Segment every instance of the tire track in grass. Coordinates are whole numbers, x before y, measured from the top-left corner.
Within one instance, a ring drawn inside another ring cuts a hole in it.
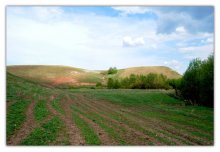
[[[68,109],[71,107],[66,107],[68,108],[64,110],[69,110],[70,112],[71,113],[69,113],[65,116],[62,114],[58,112],[51,106],[51,102],[55,97],[56,96],[51,96],[47,103],[47,106],[49,110],[52,114],[56,115],[64,121],[67,131],[67,133],[69,137],[69,143],[72,145],[83,145],[85,144],[85,140],[83,139],[79,129],[76,126],[73,122],[72,119],[71,112],[72,111]]]
[[[176,128],[169,129],[165,127],[167,126],[162,125],[158,125],[159,122],[152,122],[152,120],[146,119],[144,120],[151,123],[154,123],[151,125],[150,123],[151,127],[155,127],[159,129],[158,130],[160,133],[160,129],[166,129],[164,130],[168,132],[164,132],[166,135],[171,136],[175,135],[173,129],[176,130]],[[105,111],[114,111],[114,113],[119,113],[121,115],[122,113],[116,110],[112,110],[115,109],[119,108],[119,106],[110,104],[110,107],[109,104],[105,105],[106,104],[101,103],[98,101],[97,101],[93,104],[98,105],[105,109]],[[191,138],[187,135],[183,133],[182,133],[180,137],[183,137],[191,142],[191,144],[197,145],[201,145],[202,144],[202,140],[200,139],[193,139]],[[179,137],[178,135],[177,139],[174,139],[170,137],[167,138],[174,140],[175,140],[176,143],[181,145],[181,143],[179,142],[183,141],[184,143],[184,140],[184,139],[179,138]],[[140,116],[137,117],[132,120],[135,120],[137,123],[137,119],[138,121]],[[161,134],[160,134],[163,138],[165,136]],[[88,102],[95,102],[92,100],[90,101]],[[97,106],[93,107],[93,108],[97,108],[95,107]],[[185,142],[186,144],[187,143],[189,142]],[[180,135],[180,133],[177,134]],[[134,112],[129,112],[132,113]],[[142,122],[141,124],[143,124]],[[157,134],[159,134],[158,132]],[[148,124],[149,126],[149,123]],[[194,141],[195,140],[197,141]]]
[[[23,124],[21,128],[14,134],[12,135],[7,144],[10,145],[16,145],[20,144],[21,141],[27,137],[29,133],[30,133],[37,127],[39,127],[39,124],[36,123],[35,120],[33,112],[36,102],[34,101],[32,101],[28,107],[25,116],[26,114],[26,120]]]
[[[99,113],[95,110],[94,110],[95,108],[88,106],[84,98],[80,98],[76,105],[80,106],[81,109],[85,109],[82,111],[88,114],[89,111],[96,115],[97,116],[104,118],[105,121],[109,123],[108,125],[114,125],[114,129],[123,129],[121,135],[125,140],[126,138],[126,142],[130,142],[127,144],[134,145],[147,145],[155,143],[158,145],[162,145],[163,144],[159,142],[154,139],[153,139],[147,135],[133,128],[130,128],[128,125],[124,124],[123,123],[110,118],[100,113]],[[85,107],[86,106],[88,107]]]

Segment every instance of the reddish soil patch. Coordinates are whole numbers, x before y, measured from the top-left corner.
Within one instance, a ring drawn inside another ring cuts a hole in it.
[[[67,84],[76,84],[77,82],[77,80],[71,77],[59,77],[52,80],[52,82],[53,85]]]
[[[53,85],[55,86],[64,84],[78,86],[95,86],[96,84],[97,83],[84,82],[80,82],[74,78],[70,77],[57,77],[59,78],[51,79],[49,80],[52,81],[52,85]]]
[[[7,143],[9,145],[19,145],[21,141],[27,137],[27,135],[29,135],[36,127],[40,127],[39,126],[35,121],[34,117],[33,112],[36,102],[35,101],[31,101],[33,102],[28,106],[28,108],[26,112],[26,120],[18,131],[13,135],[12,136]]]

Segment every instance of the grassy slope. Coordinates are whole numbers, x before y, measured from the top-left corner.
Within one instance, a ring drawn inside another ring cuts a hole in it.
[[[145,75],[150,73],[163,74],[167,76],[169,78],[180,78],[181,76],[181,75],[169,68],[164,66],[149,66],[145,67],[135,67],[124,69],[119,70],[119,71],[116,76],[120,78],[120,77],[125,78],[123,77],[128,77],[130,74]]]
[[[116,75],[106,75],[104,71],[90,71],[82,69],[72,67],[62,66],[56,66],[34,65],[27,65],[23,66],[18,65],[20,66],[8,66],[7,68],[7,72],[11,73],[17,76],[25,78],[39,83],[46,84],[61,86],[69,85],[78,86],[93,86],[98,82],[106,83],[108,77],[110,77],[123,78],[128,76],[131,74],[143,74],[143,75],[151,73],[156,73],[160,74],[161,73],[165,75],[169,78],[178,78],[182,76],[178,74],[178,73],[167,67],[160,66],[142,67],[136,67],[124,69],[120,69]],[[58,79],[59,83],[57,85],[56,83]],[[69,79],[67,80],[61,80],[59,79]]]
[[[60,84],[58,85],[70,83],[77,84],[77,85],[80,83],[91,83],[88,85],[94,85],[97,83],[95,82],[101,81],[101,76],[99,73],[91,71],[87,71],[83,69],[76,68],[65,66],[56,66],[36,65],[28,65],[22,66],[8,66],[6,71],[17,76],[21,77],[37,82],[41,83],[54,84],[57,79],[63,79],[68,78],[69,82],[58,83]]]

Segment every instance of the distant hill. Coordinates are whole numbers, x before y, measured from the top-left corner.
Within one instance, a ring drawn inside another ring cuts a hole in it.
[[[67,86],[65,85],[74,86],[95,86],[97,82],[99,82],[106,83],[108,78],[110,77],[123,78],[128,76],[131,74],[141,74],[145,75],[151,73],[163,74],[167,76],[169,78],[178,78],[182,76],[168,67],[160,66],[135,67],[123,69],[119,69],[117,74],[109,76],[106,71],[87,70],[73,67],[56,65],[48,66],[50,65],[16,65],[14,66],[7,66],[7,72],[20,77],[39,83],[55,86]]]
[[[142,67],[135,67],[118,70],[120,71],[117,73],[117,77],[123,77],[121,78],[127,77],[132,74],[133,74],[142,75],[140,74],[145,75],[151,73],[161,74],[165,75],[169,78],[180,78],[181,76],[180,74],[168,67],[162,66],[146,66]]]

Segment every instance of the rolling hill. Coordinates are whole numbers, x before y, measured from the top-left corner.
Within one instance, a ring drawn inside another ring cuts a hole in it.
[[[180,74],[168,67],[162,66],[145,66],[143,67],[135,67],[123,69],[120,69],[117,74],[117,77],[122,78],[128,77],[129,75],[133,74],[142,75],[146,75],[150,73],[162,74],[168,77],[169,78],[180,78],[181,76]]]
[[[169,78],[178,78],[182,76],[175,71],[167,67],[161,66],[153,66],[139,67],[135,67],[124,69],[119,69],[117,74],[113,75],[107,75],[107,71],[89,70],[72,67],[56,65],[15,65],[13,66],[7,66],[7,72],[8,72],[16,76],[20,77],[36,82],[43,84],[55,86],[67,86],[65,85],[72,86],[95,86],[97,82],[107,83],[106,82],[109,77],[111,77],[122,78],[127,77],[131,74],[135,74],[139,75],[141,74],[145,75],[151,73],[163,74],[167,76]]]

